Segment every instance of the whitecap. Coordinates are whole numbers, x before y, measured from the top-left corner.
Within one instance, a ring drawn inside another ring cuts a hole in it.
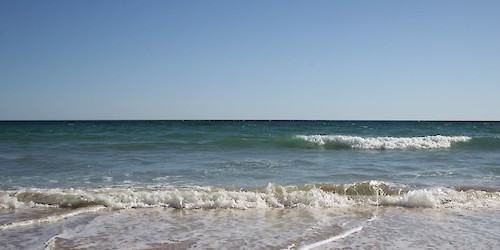
[[[467,142],[473,138],[466,136],[444,136],[440,135],[416,137],[365,137],[345,135],[297,135],[296,137],[313,144],[320,145],[337,144],[346,146],[357,149],[425,149],[446,148],[450,148],[454,142]]]

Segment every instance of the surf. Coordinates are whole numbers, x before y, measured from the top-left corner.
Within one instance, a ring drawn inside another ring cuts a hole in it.
[[[340,147],[356,149],[370,149],[393,150],[416,149],[443,149],[450,148],[455,144],[468,142],[473,138],[466,136],[447,136],[437,135],[414,137],[392,137],[388,136],[382,137],[368,137],[345,135],[296,135],[295,138],[311,145],[330,147]]]
[[[342,208],[360,206],[367,207],[380,206],[440,208],[461,208],[474,209],[483,208],[488,209],[492,208],[496,209],[500,208],[500,191],[486,188],[458,187],[454,188],[444,187],[412,188],[406,185],[375,181],[348,184],[313,184],[284,186],[272,183],[260,188],[249,189],[227,188],[208,186],[165,187],[137,188],[105,188],[83,189],[54,189],[26,188],[13,191],[0,191],[0,209],[60,208],[71,209],[78,209],[90,207],[104,207],[115,209],[153,208],[158,207],[172,208],[184,210],[197,209],[234,209],[241,210],[261,208]]]

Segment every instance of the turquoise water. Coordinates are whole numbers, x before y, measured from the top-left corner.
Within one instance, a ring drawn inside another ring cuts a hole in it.
[[[210,216],[229,218],[236,213],[244,218],[253,212],[262,217],[262,208],[270,213],[272,218],[262,219],[261,224],[269,226],[281,223],[275,209],[284,209],[289,213],[305,213],[310,220],[295,222],[306,227],[326,219],[316,215],[317,210],[345,209],[338,214],[349,214],[354,217],[346,220],[367,223],[359,214],[368,214],[371,218],[381,205],[388,209],[399,208],[460,209],[496,212],[500,209],[500,122],[334,121],[49,121],[28,121],[24,122],[0,122],[0,237],[30,235],[24,231],[40,227],[47,233],[32,237],[41,241],[32,243],[12,243],[11,248],[44,246],[91,247],[91,245],[77,245],[75,240],[89,235],[87,217],[106,221],[118,211],[127,211],[129,219],[137,219],[136,211],[154,211],[165,208],[169,217],[176,211],[204,210]],[[295,248],[323,240],[311,236],[296,236],[299,231],[289,231],[282,243],[273,245],[272,240],[250,248]],[[231,247],[219,234],[220,240],[209,244],[201,237],[193,241],[200,247]],[[72,223],[81,231],[61,232],[51,226]],[[332,220],[341,234],[337,214],[333,213]],[[221,230],[229,235],[229,229],[212,225],[207,228]],[[230,209],[223,214],[214,215],[213,209]],[[196,219],[188,216],[178,220]],[[498,243],[493,241],[483,240],[489,244]],[[352,209],[363,210],[351,214]],[[499,224],[490,224],[495,230]]]
[[[307,122],[250,122],[154,121],[148,122],[134,121],[90,122],[5,122],[0,124],[0,166],[5,174],[0,177],[1,188],[5,190],[27,187],[49,188],[132,187],[194,185],[241,188],[261,187],[271,183],[282,185],[296,185],[326,183],[339,184],[377,180],[417,186],[476,186],[492,188],[500,186],[500,155],[500,124],[489,122],[336,122],[327,121]]]

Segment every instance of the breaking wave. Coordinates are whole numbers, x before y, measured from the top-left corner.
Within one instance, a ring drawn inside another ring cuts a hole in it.
[[[330,147],[362,149],[426,149],[449,148],[456,143],[461,143],[470,141],[473,138],[466,136],[444,136],[440,135],[416,137],[367,137],[343,135],[297,135],[296,138],[309,144]]]
[[[438,187],[412,190],[402,185],[372,181],[350,184],[314,184],[298,186],[283,186],[275,184],[270,184],[264,187],[250,190],[195,186],[191,187],[172,187],[135,189],[129,188],[68,189],[41,189],[33,188],[0,192],[0,209],[31,208],[38,207],[79,209],[89,207],[105,207],[113,209],[122,209],[160,207],[167,207],[181,209],[214,209],[219,208],[242,209],[261,208],[334,207],[370,206],[383,205],[388,206],[452,208],[456,207],[469,209],[484,208],[500,208],[500,191],[475,188],[448,188]]]

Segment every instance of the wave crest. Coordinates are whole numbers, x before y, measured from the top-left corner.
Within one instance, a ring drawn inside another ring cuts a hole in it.
[[[333,184],[313,184],[298,186],[284,186],[273,184],[255,190],[238,190],[210,187],[168,187],[157,189],[146,188],[140,189],[117,188],[83,189],[26,189],[15,191],[0,191],[0,208],[8,209],[38,207],[60,207],[78,209],[86,207],[106,207],[114,209],[122,209],[156,207],[168,207],[180,209],[203,209],[226,208],[244,209],[259,208],[330,207],[373,206],[379,205],[413,207],[423,207],[500,208],[500,192],[496,190],[483,190],[473,189],[465,190],[461,189],[439,188],[409,190],[404,186],[382,182],[373,181],[350,184],[337,185]]]
[[[297,135],[296,137],[308,143],[322,146],[325,145],[331,145],[344,146],[357,149],[427,149],[446,148],[450,148],[453,143],[462,142],[467,142],[473,138],[466,136],[444,136],[440,135],[416,137],[366,137],[343,135]]]

